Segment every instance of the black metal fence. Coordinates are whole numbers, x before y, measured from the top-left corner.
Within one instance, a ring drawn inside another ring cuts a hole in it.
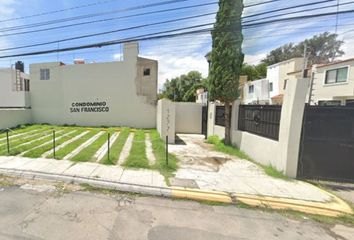
[[[278,105],[240,105],[239,112],[238,125],[238,129],[242,131],[246,131],[255,134],[268,138],[275,140],[279,140],[279,128],[280,124],[281,112],[282,107]]]
[[[215,121],[215,125],[222,126],[226,127],[225,126],[225,107],[223,106],[216,106]],[[231,112],[232,112],[230,109],[230,122],[231,120]]]

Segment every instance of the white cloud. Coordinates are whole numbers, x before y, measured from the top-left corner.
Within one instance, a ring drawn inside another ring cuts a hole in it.
[[[266,58],[267,52],[262,52],[264,53],[260,53],[252,55],[245,55],[245,57],[244,62],[251,65],[255,65],[260,63],[263,58],[264,60],[265,56]]]
[[[121,53],[117,53],[113,55],[113,59],[116,60],[122,60],[123,55]]]

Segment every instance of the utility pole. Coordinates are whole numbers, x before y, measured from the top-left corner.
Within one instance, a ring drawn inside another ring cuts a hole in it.
[[[307,67],[308,63],[307,48],[307,44],[305,41],[304,46],[303,61],[303,68],[302,70],[304,79],[306,77],[305,75],[305,71]]]

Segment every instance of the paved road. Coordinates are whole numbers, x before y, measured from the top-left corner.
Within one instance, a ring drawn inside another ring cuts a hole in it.
[[[133,239],[146,240],[183,240],[187,239],[200,240],[262,239],[319,239],[323,240],[332,239],[353,239],[354,232],[352,228],[339,225],[334,227],[320,224],[307,220],[300,221],[288,219],[277,214],[271,214],[253,210],[241,209],[234,206],[217,206],[203,205],[195,202],[119,194],[106,194],[95,192],[79,191],[72,189],[64,191],[50,183],[30,183],[26,182],[19,186],[0,187],[0,239],[63,239],[68,240],[73,239],[78,240],[101,239],[128,240]]]

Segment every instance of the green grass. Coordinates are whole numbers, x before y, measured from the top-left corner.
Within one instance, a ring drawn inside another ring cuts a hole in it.
[[[25,154],[24,157],[37,158],[41,156],[44,153],[53,149],[53,145],[52,143],[48,143],[48,144],[36,149],[30,151]],[[57,140],[56,141],[56,146],[57,146],[69,140],[84,131],[79,129],[73,129],[69,128],[67,129],[66,129],[64,134],[74,131],[70,134],[63,137]]]
[[[73,151],[83,143],[92,137],[96,134],[97,134],[99,130],[95,129],[93,130],[91,130],[86,134],[80,138],[57,151],[56,152],[56,159],[62,159],[67,155]],[[53,154],[52,154],[47,157],[48,158],[52,158],[54,157]],[[83,130],[86,131],[86,129]]]
[[[118,137],[114,143],[113,143],[111,148],[110,149],[110,157],[108,160],[108,156],[107,153],[101,161],[102,164],[111,165],[116,165],[119,158],[121,152],[128,137],[130,133],[130,129],[128,128],[122,128],[120,132]]]
[[[107,133],[104,133],[99,137],[92,143],[88,146],[80,151],[77,155],[72,158],[71,160],[77,162],[84,162],[96,160],[94,157],[95,154],[107,140],[108,138]],[[109,131],[112,132],[111,128]]]
[[[9,138],[10,144],[13,143],[17,142],[25,138],[31,137],[31,136],[41,132],[42,131],[49,128],[49,126],[42,126],[35,125],[25,128],[20,128],[19,130],[11,131],[9,133]],[[8,140],[4,139],[2,140],[0,140],[0,145],[6,144]],[[0,138],[5,138],[6,136],[6,132],[5,134],[1,134]],[[28,133],[31,131],[39,129],[37,130],[40,130],[32,133]],[[25,135],[17,136],[13,136],[18,134],[23,134]]]
[[[129,155],[125,162],[124,161],[123,166],[133,168],[143,168],[150,169],[149,162],[146,155],[145,136],[145,132],[142,130],[137,130],[134,137],[132,147]]]
[[[218,136],[210,136],[206,141],[206,143],[213,144],[214,148],[214,150],[221,152],[238,157],[238,158],[248,160],[262,168],[266,174],[272,177],[290,181],[292,180],[281,172],[277,170],[272,166],[265,166],[256,162],[252,159],[246,154],[244,152],[233,146],[224,144],[225,143],[221,140],[220,140]]]
[[[39,125],[23,124],[25,125],[19,125],[13,128],[9,128],[10,132],[9,130],[10,135],[22,133],[36,129]],[[4,137],[6,137],[6,129],[0,129],[0,139]]]
[[[21,141],[10,147],[10,154],[7,154],[7,151],[2,151],[1,150],[0,155],[6,155],[4,156],[11,155],[17,155],[32,148],[42,144],[51,140],[52,138],[51,130],[47,132],[45,132],[39,136],[33,137],[29,139]],[[21,144],[26,143],[31,141],[34,141],[31,143],[26,145],[18,146]],[[65,131],[58,133],[57,137],[58,136],[61,136],[64,132]],[[44,138],[40,140],[35,140],[38,139],[41,137],[45,137]],[[53,128],[57,131],[60,129],[58,128]]]
[[[165,178],[168,184],[168,179],[169,177],[173,177],[173,173],[177,170],[178,167],[177,162],[177,158],[173,154],[169,154],[168,157],[168,166],[166,163],[166,152],[165,143],[160,137],[159,133],[155,130],[151,130],[150,134],[150,138],[152,142],[153,153],[154,153],[156,160],[156,162],[153,168],[159,171]]]

